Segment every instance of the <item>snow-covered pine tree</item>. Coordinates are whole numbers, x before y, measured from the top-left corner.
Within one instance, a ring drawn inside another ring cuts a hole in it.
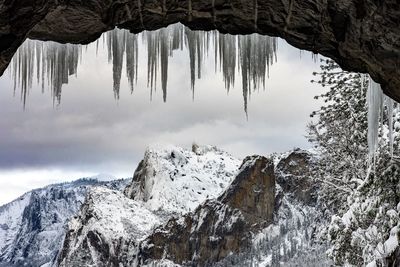
[[[364,266],[369,263],[376,264],[371,266],[396,266],[396,250],[399,242],[400,184],[400,165],[396,158],[391,158],[391,151],[387,137],[389,130],[386,123],[391,117],[394,122],[394,156],[399,155],[400,127],[400,120],[399,107],[395,108],[395,112],[384,112],[391,108],[384,107],[381,117],[382,122],[378,132],[378,143],[374,162],[369,161],[367,142],[367,109],[366,98],[367,82],[361,74],[344,72],[332,60],[322,60],[321,72],[314,74],[320,78],[316,82],[328,88],[327,92],[317,97],[321,97],[326,104],[319,110],[311,114],[318,119],[308,127],[309,133],[308,137],[320,154],[320,159],[315,171],[315,176],[317,180],[322,182],[321,196],[327,202],[327,210],[333,214],[331,222],[325,230],[325,236],[330,242],[329,254],[337,265],[342,265]]]
[[[321,59],[321,72],[312,73],[320,79],[311,81],[329,89],[324,93],[314,98],[318,99],[322,99],[325,104],[320,110],[312,112],[311,117],[319,117],[316,121],[308,125],[308,138],[310,142],[314,144],[314,148],[319,152],[320,157],[318,165],[315,169],[315,177],[324,184],[321,194],[328,206],[334,211],[348,207],[342,204],[346,203],[347,196],[351,193],[363,182],[363,178],[366,176],[368,151],[367,138],[367,107],[365,102],[367,82],[361,74],[345,72],[332,60]]]

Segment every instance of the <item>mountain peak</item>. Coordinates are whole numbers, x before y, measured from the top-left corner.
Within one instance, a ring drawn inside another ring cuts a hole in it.
[[[128,197],[139,201],[143,201],[148,208],[154,211],[162,209],[165,211],[173,213],[183,213],[194,210],[197,206],[209,198],[214,198],[223,192],[233,179],[240,165],[240,161],[229,154],[215,147],[209,146],[198,147],[194,152],[191,150],[169,145],[167,146],[153,146],[148,148],[145,153],[144,158],[139,164],[134,174],[131,184],[126,188],[125,193]]]

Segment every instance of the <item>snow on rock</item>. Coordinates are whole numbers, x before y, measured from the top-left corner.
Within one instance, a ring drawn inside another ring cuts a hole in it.
[[[0,240],[1,240],[0,244],[1,260],[6,255],[10,253],[12,249],[12,243],[16,237],[16,233],[19,231],[22,224],[23,218],[23,212],[25,208],[29,205],[31,195],[30,191],[19,198],[10,203],[0,207]]]
[[[282,189],[277,185],[279,193],[279,207],[276,212],[274,223],[270,225],[254,236],[253,241],[253,253],[257,255],[253,261],[254,266],[286,266],[290,267],[295,266],[320,267],[331,266],[332,263],[325,254],[327,247],[325,244],[317,244],[312,237],[316,234],[317,228],[320,223],[321,212],[313,204],[309,205],[296,201],[291,195],[286,192],[282,193]]]
[[[33,266],[37,266],[50,261],[58,252],[57,248],[61,246],[64,232],[63,229],[65,222],[74,214],[75,214],[83,201],[86,190],[86,185],[78,186],[59,185],[32,191],[24,195],[20,198],[4,206],[0,210],[0,245],[1,253],[0,258],[0,262],[13,263],[17,265],[23,265],[28,263]]]
[[[118,266],[117,262],[125,259],[129,266],[135,263],[135,253],[138,242],[149,234],[153,228],[162,222],[159,217],[142,205],[142,203],[128,198],[121,192],[101,187],[95,187],[90,190],[79,214],[69,223],[67,234],[65,238],[64,245],[59,257],[59,266]]]
[[[315,242],[314,238],[323,222],[323,215],[318,205],[318,199],[316,195],[318,191],[318,185],[309,178],[311,174],[310,170],[316,159],[313,154],[308,151],[297,149],[293,150],[274,157],[276,181],[277,181],[275,199],[276,203],[273,222],[253,237],[252,253],[257,256],[238,261],[243,265],[262,266],[299,266],[316,267],[331,266],[331,262],[327,257],[325,253],[327,248],[326,244],[319,244]]]
[[[83,202],[88,188],[95,185],[108,186],[112,188],[120,188],[126,186],[126,180],[119,180],[106,183],[84,178],[73,182],[50,185],[43,188],[33,190],[23,195],[17,199],[7,204],[0,207],[0,265],[10,266],[14,265],[19,266],[39,266],[51,263],[58,253],[63,241],[66,223],[71,217],[77,213],[80,207]]]
[[[100,181],[111,181],[119,179],[113,175],[105,173],[100,173],[91,177],[88,178],[93,179]]]
[[[127,196],[136,200],[145,202],[144,205],[153,211],[162,210],[168,213],[185,213],[189,211],[193,211],[196,207],[207,199],[214,198],[223,192],[231,182],[238,171],[240,160],[233,157],[227,153],[212,146],[198,146],[192,151],[173,146],[154,146],[147,149],[144,158],[136,170],[131,184],[125,191]]]

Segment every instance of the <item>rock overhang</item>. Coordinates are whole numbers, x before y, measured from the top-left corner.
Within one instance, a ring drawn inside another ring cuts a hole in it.
[[[194,30],[218,30],[223,33],[242,34],[259,33],[283,38],[293,46],[332,58],[345,70],[368,73],[381,84],[384,92],[395,100],[400,101],[400,4],[397,0],[384,1],[360,0],[278,0],[251,1],[189,0],[182,1],[170,0],[141,0],[133,1],[129,0],[119,1],[103,0],[81,1],[76,0],[66,1],[40,0],[22,1],[14,0],[4,1],[0,1],[0,73],[3,73],[17,49],[27,37],[36,39],[85,44],[96,40],[102,33],[115,27],[127,29],[135,33],[145,30],[153,30],[180,22]]]

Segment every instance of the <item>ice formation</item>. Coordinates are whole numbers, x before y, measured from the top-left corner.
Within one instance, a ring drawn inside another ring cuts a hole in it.
[[[393,157],[394,144],[393,129],[394,102],[392,99],[386,96],[385,98],[387,110],[388,120],[388,135],[390,151],[390,156]]]
[[[125,31],[126,37],[126,71],[128,79],[128,82],[130,86],[131,90],[132,93],[134,89],[134,85],[137,81],[138,65],[138,42],[137,35],[131,34],[127,34]]]
[[[384,112],[386,108],[388,135],[389,148],[391,157],[393,157],[394,145],[393,129],[394,101],[388,96],[384,95],[380,85],[373,81],[370,77],[369,81],[369,85],[367,93],[368,115],[368,138],[369,156],[371,161],[373,161],[375,152],[378,146],[378,141],[379,129],[382,124],[383,126]]]
[[[27,94],[32,85],[36,70],[37,83],[41,83],[43,89],[45,86],[45,76],[47,79],[47,84],[51,89],[52,94],[55,101],[59,102],[61,98],[61,93],[62,85],[68,83],[68,78],[70,75],[77,74],[78,63],[81,56],[81,51],[82,47],[80,45],[62,44],[51,42],[39,42],[27,40],[20,48],[14,57],[10,68],[14,81],[14,93],[17,86],[21,87],[21,99],[25,107]]]
[[[236,69],[236,60],[237,50],[236,41],[236,37],[232,35],[219,34],[217,39],[213,42],[219,42],[217,46],[214,47],[219,48],[214,52],[216,57],[219,53],[219,64],[217,64],[218,60],[215,58],[215,62],[216,70],[218,65],[220,69],[224,74],[224,78],[225,86],[229,93],[230,88],[234,86],[235,81]],[[217,37],[217,35],[214,36]]]
[[[254,90],[261,87],[265,88],[265,79],[269,72],[269,67],[273,62],[275,58],[276,61],[276,41],[272,38],[267,39],[263,36],[255,34],[251,34],[253,35],[239,36],[239,43],[238,47],[239,51],[239,59],[240,61],[239,66],[241,70],[244,105],[245,112],[247,113],[247,99],[251,93],[252,85]]]
[[[138,39],[140,35],[147,46],[147,65],[148,85],[151,89],[150,94],[157,88],[157,79],[160,79],[164,102],[166,101],[167,93],[168,67],[169,59],[175,50],[186,48],[188,52],[190,68],[190,85],[194,96],[195,80],[201,78],[202,64],[210,49],[213,48],[215,68],[222,72],[225,86],[228,91],[234,86],[236,74],[239,70],[243,83],[243,93],[245,110],[247,111],[247,100],[252,90],[257,89],[261,86],[265,87],[265,80],[268,75],[269,66],[276,60],[277,43],[275,38],[256,34],[243,36],[237,36],[220,33],[216,31],[207,32],[201,31],[193,31],[180,24],[176,24],[156,31],[149,31],[136,35],[124,30],[114,30],[103,34],[103,43],[107,48],[109,61],[113,67],[113,85],[114,95],[118,100],[122,73],[125,56],[126,72],[129,85],[132,92],[137,79],[138,71]],[[21,87],[21,97],[24,103],[33,82],[33,78],[36,74],[37,82],[42,84],[43,89],[47,81],[56,101],[60,101],[62,85],[68,82],[68,76],[77,73],[78,63],[81,58],[82,46],[78,45],[64,44],[27,40],[19,49],[14,57],[9,69],[14,78],[15,86]],[[96,54],[98,51],[99,41],[96,41]]]
[[[108,57],[109,62],[113,61],[112,62],[113,68],[113,85],[114,95],[118,100],[119,96],[120,82],[121,80],[123,64],[123,59],[125,51],[126,43],[126,31],[111,31],[107,33]]]
[[[371,160],[373,159],[375,152],[377,148],[378,141],[379,121],[383,103],[383,93],[381,88],[379,84],[370,79],[367,93],[368,115],[368,139],[369,155]]]

